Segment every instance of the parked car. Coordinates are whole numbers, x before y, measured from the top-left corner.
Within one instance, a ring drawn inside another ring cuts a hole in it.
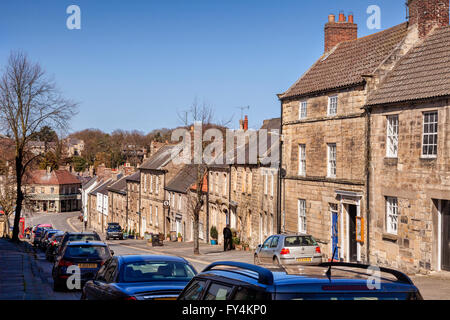
[[[311,235],[301,234],[279,234],[268,237],[263,244],[258,246],[254,254],[254,261],[255,265],[267,263],[277,265],[302,264],[317,264],[322,262],[322,255],[320,247],[316,241]]]
[[[238,262],[215,262],[210,265],[192,279],[180,295],[178,300],[422,300],[421,294],[409,277],[399,271],[379,267],[380,275],[378,286],[372,283],[372,273],[366,270],[372,266],[352,263],[328,262],[317,265],[309,265],[278,267],[272,271],[264,267]]]
[[[64,235],[63,239],[62,239],[57,251],[56,256],[59,256],[62,252],[63,251],[66,244],[71,241],[101,241],[101,239],[97,232],[66,232]]]
[[[62,253],[56,260],[52,270],[52,275],[54,283],[54,290],[59,291],[67,288],[67,279],[73,274],[67,272],[68,267],[76,264],[80,268],[81,282],[81,287],[89,280],[93,279],[102,265],[112,257],[113,253],[104,242],[96,241],[76,241],[67,243]]]
[[[47,230],[46,230],[41,238],[40,243],[40,248],[44,251],[46,251],[49,239],[55,234],[62,231],[55,229],[49,229]]]
[[[43,235],[45,231],[49,229],[49,227],[42,227],[38,226],[35,230],[33,236],[33,240],[32,242],[33,246],[39,247],[41,238]]]
[[[61,241],[64,235],[63,231],[59,233],[55,233],[51,238],[49,241],[49,243],[46,250],[46,259],[53,262],[55,259],[56,254]]]
[[[184,288],[197,273],[194,267],[182,257],[150,255],[136,255],[134,256],[121,256],[115,257],[101,268],[94,280],[87,282],[83,289],[82,299],[95,300],[175,300]]]
[[[118,239],[123,240],[123,232],[121,226],[117,223],[108,223],[108,225],[106,229],[106,240],[113,239]]]

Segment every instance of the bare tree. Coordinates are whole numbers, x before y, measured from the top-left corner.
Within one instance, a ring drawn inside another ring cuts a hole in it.
[[[45,126],[55,129],[64,129],[68,127],[68,121],[76,112],[77,104],[67,100],[62,97],[53,81],[46,77],[45,72],[38,63],[31,62],[23,52],[12,52],[0,80],[0,124],[10,135],[15,143],[16,203],[13,233],[12,241],[18,241],[19,225],[24,197],[22,188],[23,178],[28,166],[34,159],[26,159],[27,145],[33,135]]]

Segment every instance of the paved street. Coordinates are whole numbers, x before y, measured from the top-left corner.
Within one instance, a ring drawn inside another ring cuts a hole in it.
[[[13,244],[5,240],[0,240],[0,299],[46,299],[71,300],[80,298],[80,292],[54,292],[52,287],[53,281],[51,277],[52,264],[46,260],[43,252],[35,249],[26,242],[19,245]],[[112,240],[107,242],[116,255],[147,254],[158,254],[182,256],[192,263],[198,272],[212,262],[219,260],[227,260],[253,263],[252,252],[234,251],[223,252],[221,247],[202,244],[200,248],[201,255],[193,255],[193,243],[177,243],[167,242],[161,247],[153,247],[144,240]],[[413,281],[419,288],[425,299],[436,299],[441,300],[450,299],[450,273],[443,272],[427,276],[412,276]],[[66,231],[80,231],[84,227],[78,219],[78,212],[71,213],[49,214],[35,215],[27,219],[26,226],[41,223],[52,223],[54,227]]]

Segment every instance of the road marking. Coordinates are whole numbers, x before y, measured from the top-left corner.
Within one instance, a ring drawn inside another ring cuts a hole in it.
[[[75,232],[79,232],[78,229],[75,228],[69,220],[73,217],[70,217],[69,219],[68,217],[66,221],[67,223]]]
[[[163,251],[155,250],[151,251],[153,250],[145,249],[141,248],[130,245],[124,245],[122,246],[128,247],[146,252],[155,253],[155,251],[158,253],[164,253],[162,254],[172,255],[168,253]],[[179,256],[179,257],[195,262],[207,265],[208,265],[212,262],[207,261],[190,258],[182,256]]]

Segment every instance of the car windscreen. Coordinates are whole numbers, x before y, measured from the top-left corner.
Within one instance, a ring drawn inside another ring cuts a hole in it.
[[[99,236],[95,234],[74,234],[68,236],[67,241],[93,241],[100,240]]]
[[[195,275],[195,270],[188,264],[181,262],[165,262],[143,261],[127,263],[123,268],[123,282],[137,282],[160,281],[190,281]]]
[[[104,260],[110,257],[110,253],[109,249],[105,246],[85,245],[71,245],[66,248],[65,255],[64,253],[65,258],[87,258],[100,259]]]
[[[286,247],[305,246],[317,246],[317,242],[310,236],[290,236],[286,237],[284,242]]]
[[[108,227],[108,231],[121,231],[121,227],[118,225],[112,225]]]

